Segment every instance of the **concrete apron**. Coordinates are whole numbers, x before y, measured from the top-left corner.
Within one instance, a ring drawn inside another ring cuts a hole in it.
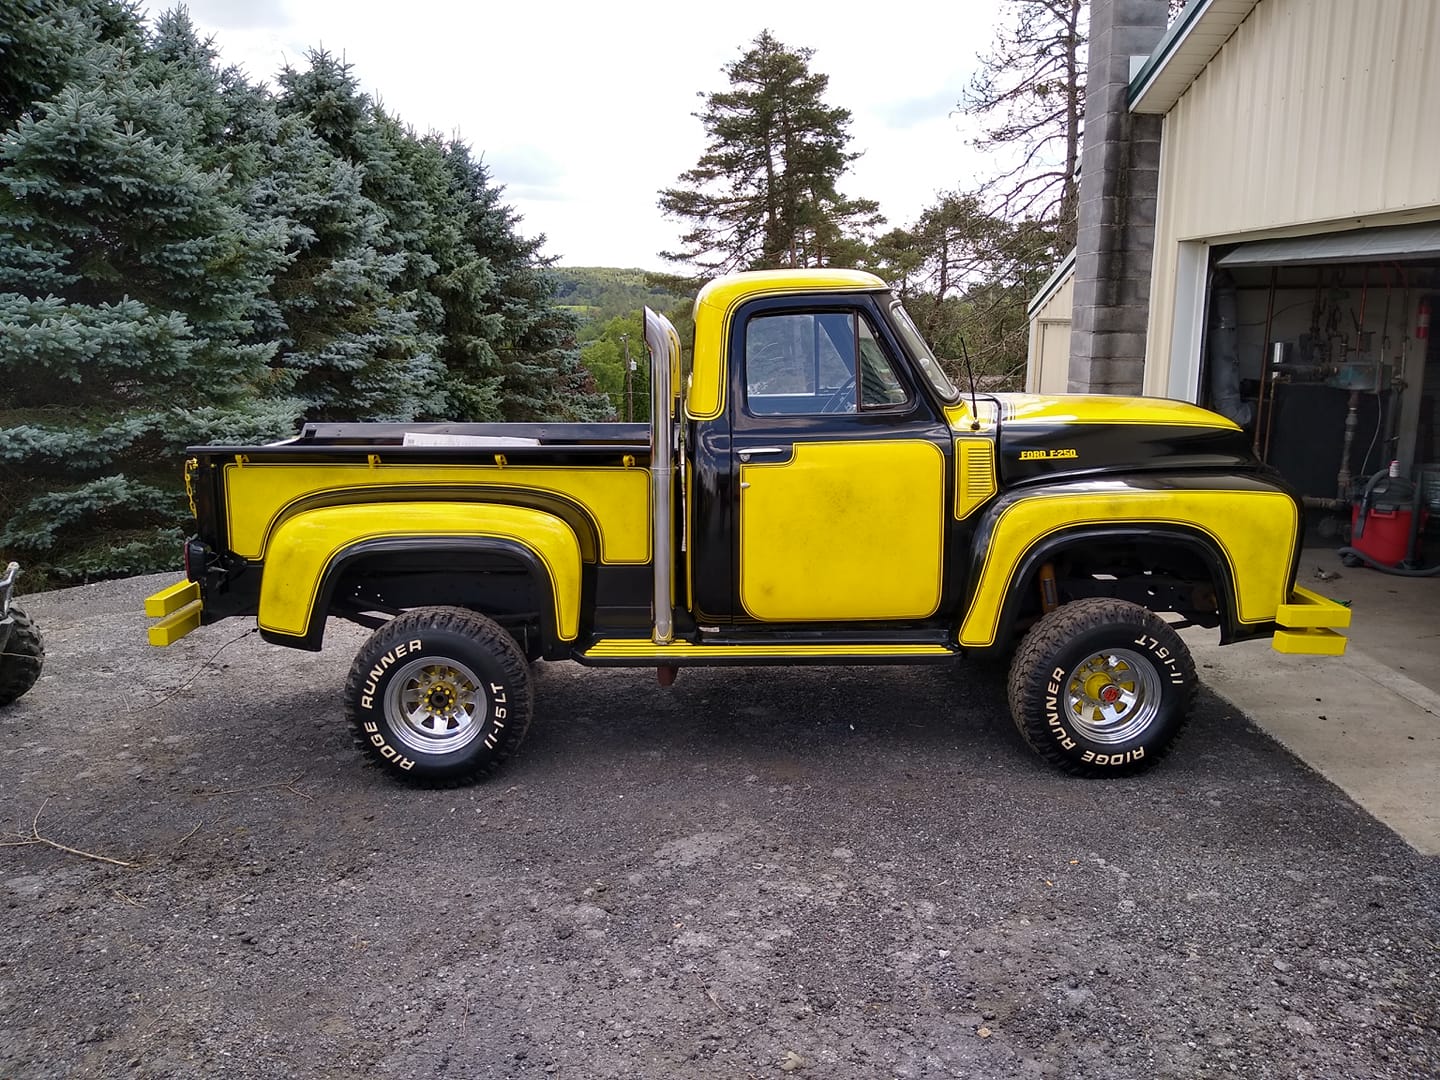
[[[1219,647],[1213,631],[1188,630],[1183,633],[1205,683],[1424,855],[1440,855],[1440,693],[1434,688],[1440,675],[1440,612],[1432,603],[1440,579],[1396,585],[1402,579],[1346,568],[1338,580],[1301,582],[1336,599],[1352,599],[1355,622],[1345,656],[1338,658],[1288,656],[1274,652],[1266,640]],[[1332,573],[1340,569],[1329,553],[1307,553],[1301,567]]]

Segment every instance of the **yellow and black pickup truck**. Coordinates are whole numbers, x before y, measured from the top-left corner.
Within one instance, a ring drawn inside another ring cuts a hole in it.
[[[165,646],[200,626],[235,616],[253,617],[269,643],[318,650],[330,616],[375,628],[354,663],[345,692],[347,713],[371,759],[399,778],[428,785],[470,782],[493,772],[519,744],[531,715],[530,661],[654,667],[667,684],[684,665],[943,663],[970,652],[1010,656],[1009,703],[1020,733],[1043,758],[1074,774],[1121,776],[1153,766],[1180,734],[1196,687],[1195,668],[1176,625],[1217,628],[1222,643],[1267,636],[1280,651],[1340,655],[1350,611],[1295,585],[1303,516],[1297,497],[1257,461],[1236,424],[1193,405],[1158,399],[961,394],[879,278],[851,270],[738,273],[709,283],[696,299],[693,363],[682,372],[679,337],[665,318],[646,311],[653,421],[648,425],[314,424],[280,445],[193,447],[185,471],[198,528],[184,548],[186,579],[148,599],[152,643]]]

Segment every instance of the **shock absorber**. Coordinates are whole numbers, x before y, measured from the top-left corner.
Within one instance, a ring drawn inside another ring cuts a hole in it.
[[[1040,567],[1039,574],[1039,585],[1042,608],[1043,613],[1047,614],[1059,607],[1057,582],[1053,563],[1047,562]]]

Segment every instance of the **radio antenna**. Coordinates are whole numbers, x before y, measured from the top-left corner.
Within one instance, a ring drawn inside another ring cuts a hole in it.
[[[972,414],[971,431],[979,431],[981,427],[978,411],[978,404],[976,392],[976,382],[974,373],[963,336],[960,339],[961,348],[969,383],[972,402]]]

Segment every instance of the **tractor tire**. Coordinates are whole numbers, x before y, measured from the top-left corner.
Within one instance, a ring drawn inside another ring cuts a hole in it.
[[[22,609],[12,604],[9,614],[13,622],[8,640],[0,657],[0,707],[9,705],[29,690],[39,678],[45,655],[43,638],[38,629]]]

